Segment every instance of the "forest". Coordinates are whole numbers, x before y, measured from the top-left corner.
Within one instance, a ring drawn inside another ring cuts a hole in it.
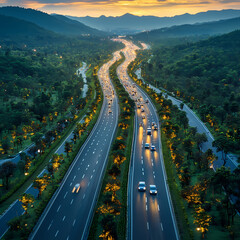
[[[240,102],[240,31],[235,31],[231,33],[195,43],[187,43],[171,47],[159,47],[155,45],[150,53],[141,53],[143,76],[145,80],[154,85],[166,89],[171,94],[181,99],[199,114],[200,117],[213,131],[215,138],[222,142],[221,148],[225,153],[232,152],[239,153],[240,149],[240,110],[239,106]]]
[[[107,59],[110,53],[115,49],[117,45],[110,41],[103,41],[97,38],[87,39],[70,39],[64,44],[57,44],[53,47],[39,47],[33,48],[26,46],[22,48],[9,46],[4,46],[0,48],[0,83],[1,87],[0,94],[1,101],[0,112],[1,124],[0,122],[1,142],[0,150],[3,155],[15,153],[19,148],[24,146],[24,142],[30,143],[32,136],[37,132],[45,132],[50,129],[53,124],[60,120],[63,115],[67,115],[74,116],[78,110],[82,108],[83,100],[81,97],[81,90],[83,83],[80,76],[76,76],[76,71],[80,66],[81,62],[84,61],[95,66],[104,59]]]

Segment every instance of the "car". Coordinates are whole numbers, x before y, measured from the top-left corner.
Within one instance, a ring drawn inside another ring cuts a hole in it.
[[[148,103],[150,101],[147,99],[146,98],[145,103]]]
[[[149,143],[145,143],[145,149],[149,149],[150,148],[150,144]]]
[[[152,126],[156,125],[155,124],[155,122],[152,122]]]
[[[143,123],[141,121],[139,124],[139,127],[142,127],[143,125]]]
[[[147,135],[151,135],[151,128],[149,126],[147,129]]]
[[[138,191],[146,191],[146,185],[144,181],[139,181],[138,186]]]
[[[152,143],[151,147],[151,151],[156,151],[156,148]]]
[[[142,112],[144,112],[144,108],[142,106],[141,111]]]
[[[72,193],[76,192],[77,194],[79,191],[81,186],[80,183],[76,183],[78,184],[75,184],[74,189],[73,187]]]
[[[145,119],[145,115],[143,113],[142,115],[142,119]]]
[[[109,109],[108,113],[112,113],[112,111],[113,110]]]
[[[154,125],[154,130],[158,130],[157,124]]]
[[[150,190],[149,191],[151,195],[156,195],[157,194],[157,190],[156,185],[150,185]]]

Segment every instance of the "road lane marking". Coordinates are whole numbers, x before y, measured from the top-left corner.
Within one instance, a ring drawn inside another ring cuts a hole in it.
[[[98,164],[98,161],[95,163]]]
[[[95,172],[95,169],[92,171]]]
[[[72,183],[72,181],[70,184],[71,187]]]
[[[155,180],[155,175],[153,175],[153,176]]]
[[[147,204],[146,206],[146,212],[148,209]]]
[[[72,205],[74,199],[72,199],[70,205]]]
[[[144,175],[144,172],[141,173]]]
[[[83,196],[83,200],[85,197],[85,193]]]
[[[53,222],[53,220],[52,220],[48,228],[48,231],[51,227]]]
[[[85,174],[83,174],[82,179],[85,177]]]
[[[80,169],[81,168],[78,168],[78,172]]]
[[[74,227],[76,220],[76,218],[73,222],[73,227]]]
[[[152,162],[152,167],[154,165]]]
[[[147,222],[147,230],[149,230],[149,222]]]
[[[163,232],[163,226],[161,222],[161,228]]]
[[[73,179],[73,182],[75,180],[76,176],[76,174]]]
[[[142,159],[142,163],[143,165],[143,161]]]
[[[146,198],[146,204],[147,202],[147,196]]]
[[[64,200],[65,199],[68,193],[68,191],[67,191],[64,196]]]
[[[64,221],[66,216],[64,216],[62,220],[63,221]]]
[[[158,204],[158,211],[160,211],[160,208]]]
[[[61,207],[61,205],[59,205],[59,207],[58,207],[57,211],[58,213]]]
[[[93,175],[91,175],[90,179],[92,179]]]
[[[57,232],[56,232],[55,236],[56,238],[59,232],[59,230],[57,230]]]

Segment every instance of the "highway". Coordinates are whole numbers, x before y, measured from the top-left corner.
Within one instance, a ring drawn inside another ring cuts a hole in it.
[[[119,112],[118,105],[118,101],[109,76],[109,68],[114,62],[120,58],[119,52],[116,52],[111,60],[102,66],[98,72],[98,76],[104,92],[104,100],[100,116],[91,133],[79,152],[63,180],[59,188],[52,198],[36,226],[29,239],[62,239],[66,240],[77,239],[87,239],[89,229],[98,195],[100,189],[100,185],[108,156],[110,148],[117,125]],[[80,182],[81,186],[79,192],[72,193],[74,186]]]
[[[159,120],[154,107],[146,93],[131,80],[127,73],[127,67],[131,61],[135,59],[136,55],[135,51],[139,48],[127,40],[119,39],[115,39],[115,41],[120,41],[126,45],[123,51],[126,59],[118,68],[117,71],[118,76],[125,88],[136,103],[141,108],[136,108],[135,127],[135,139],[132,157],[132,161],[130,170],[129,189],[129,210],[128,208],[129,216],[128,220],[129,224],[128,239],[136,240],[141,239],[147,240],[162,239],[172,240],[179,239],[177,228],[169,191],[166,181],[166,176],[163,159],[159,127]],[[139,192],[137,188],[139,181],[145,181],[146,185],[146,192]],[[150,183],[156,185],[158,191],[157,195],[150,195],[149,190]],[[156,152],[149,149],[145,149],[145,143],[153,144],[156,148]],[[147,128],[151,127],[151,135],[147,135]],[[154,130],[152,125],[153,121],[157,126],[157,130]],[[141,122],[143,126],[139,126]]]

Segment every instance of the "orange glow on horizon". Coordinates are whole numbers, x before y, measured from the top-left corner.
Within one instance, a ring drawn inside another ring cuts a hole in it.
[[[15,5],[22,7],[29,8],[37,9],[44,12],[49,13],[55,13],[64,15],[79,16],[92,16],[97,17],[101,15],[110,16],[120,16],[126,13],[128,13],[140,16],[145,15],[152,15],[162,17],[167,16],[172,17],[170,16],[180,15],[186,13],[195,14],[199,12],[204,12],[210,10],[235,9],[240,9],[240,3],[233,0],[224,3],[219,0],[209,0],[208,2],[200,0],[167,0],[163,1],[153,0],[134,0],[130,1],[122,0],[113,0],[109,1],[107,0],[97,1],[97,0],[82,2],[84,1],[69,0],[68,2],[61,0],[55,3],[47,3],[49,1],[44,1],[45,3],[41,3],[41,0],[29,0],[15,1],[14,5],[12,0],[0,0],[0,6]]]

